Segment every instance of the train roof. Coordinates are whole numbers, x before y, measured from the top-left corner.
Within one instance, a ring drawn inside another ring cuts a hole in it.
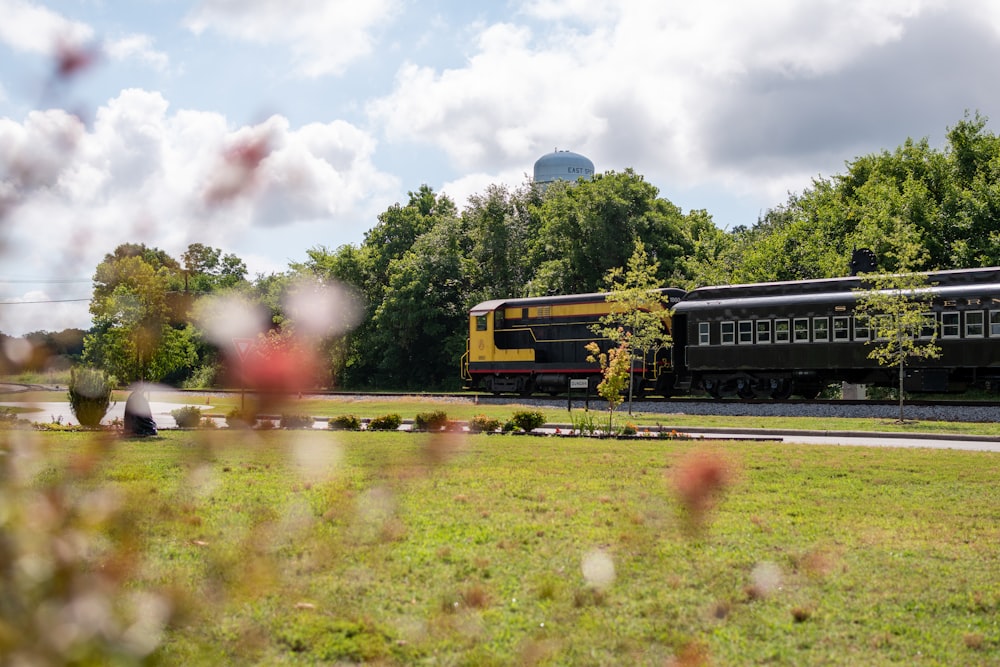
[[[488,313],[503,307],[515,308],[520,307],[533,307],[551,305],[561,305],[575,303],[592,303],[605,301],[609,293],[592,293],[501,299],[489,300],[476,305],[470,310],[470,314],[474,316]],[[686,292],[678,288],[668,287],[657,290],[667,296],[669,303],[673,304],[682,299]]]
[[[715,308],[739,308],[772,307],[777,304],[800,306],[852,302],[857,300],[858,296],[865,286],[862,277],[779,282],[702,288],[691,291],[674,309],[679,312],[709,310]],[[968,269],[927,273],[928,285],[915,291],[941,298],[983,297],[987,296],[1000,297],[1000,268]]]
[[[764,297],[799,297],[809,295],[850,292],[864,287],[863,277],[859,276],[847,277],[758,283],[701,287],[688,292],[683,301],[687,302],[713,300]],[[938,286],[992,284],[1000,283],[1000,267],[937,271],[925,273],[930,283]]]

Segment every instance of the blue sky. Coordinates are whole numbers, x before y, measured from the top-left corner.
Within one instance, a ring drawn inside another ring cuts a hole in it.
[[[28,303],[89,298],[89,280],[102,256],[124,241],[142,241],[178,256],[189,243],[202,242],[242,256],[253,272],[281,271],[312,247],[359,243],[381,212],[424,183],[462,203],[491,183],[522,184],[537,158],[557,147],[587,154],[599,171],[633,168],[684,210],[705,208],[720,227],[753,224],[759,214],[862,154],[894,148],[911,136],[942,145],[946,130],[970,111],[996,117],[1000,91],[993,69],[1000,58],[1000,8],[988,1],[706,0],[697,3],[656,0],[511,0],[507,1],[417,0],[0,0],[0,330],[8,334],[89,324],[86,301]],[[86,64],[63,77],[55,72],[66,53],[83,56]]]

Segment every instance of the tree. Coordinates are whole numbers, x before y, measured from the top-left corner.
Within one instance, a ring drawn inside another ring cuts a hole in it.
[[[223,254],[220,249],[210,247],[200,243],[192,243],[182,255],[185,292],[207,293],[236,286],[246,281],[247,268],[243,260],[233,254]]]
[[[649,252],[659,263],[659,280],[664,283],[683,263],[682,259],[691,251],[691,235],[684,232],[688,222],[677,207],[658,196],[658,190],[630,168],[621,173],[597,174],[593,180],[571,184],[560,182],[549,185],[540,204],[532,208],[540,226],[531,244],[531,265],[537,268],[526,290],[532,295],[592,292],[600,290],[605,273],[611,268],[625,264],[636,240],[644,240]]]
[[[650,261],[642,241],[638,240],[625,268],[617,267],[610,269],[604,278],[609,290],[606,300],[610,305],[610,312],[600,319],[600,323],[592,328],[593,332],[619,345],[624,345],[630,361],[638,355],[644,362],[650,352],[660,347],[670,347],[671,339],[665,328],[663,318],[668,309],[666,299],[659,289],[658,275],[659,263]],[[629,411],[631,415],[632,390],[635,384],[634,379],[629,385]]]
[[[858,292],[855,316],[868,326],[871,333],[869,358],[883,366],[896,368],[898,381],[899,413],[898,422],[904,423],[904,388],[905,370],[910,359],[940,357],[940,348],[937,344],[937,327],[929,324],[926,315],[932,299],[926,275],[913,272],[898,272],[882,274],[865,274],[861,277],[869,285]],[[912,227],[897,219],[895,223],[896,233],[895,261],[904,269],[913,264],[924,251],[919,242],[919,233]]]
[[[626,338],[616,347],[609,349],[607,353],[601,352],[597,342],[588,343],[585,347],[589,353],[587,361],[591,363],[598,363],[602,371],[602,379],[597,388],[598,394],[608,402],[609,422],[607,433],[610,435],[613,431],[613,415],[615,410],[623,401],[624,390],[629,382],[631,359],[631,352]]]
[[[173,329],[170,324],[171,313],[167,297],[169,282],[177,263],[164,261],[156,249],[146,249],[146,252],[118,252],[107,255],[95,271],[94,288],[90,311],[94,319],[94,329],[85,339],[84,359],[112,373],[125,384],[135,380],[159,380],[174,371],[194,363],[195,351],[189,335],[182,331]]]

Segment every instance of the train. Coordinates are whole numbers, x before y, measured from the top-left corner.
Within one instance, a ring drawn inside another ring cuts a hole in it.
[[[687,291],[676,288],[660,289],[667,306],[661,315],[665,343],[632,359],[632,388],[636,394],[670,396],[702,391],[715,398],[815,398],[827,385],[843,383],[894,388],[899,374],[868,357],[875,341],[868,319],[856,315],[859,296],[867,287],[860,276],[835,278],[702,287]],[[586,344],[595,340],[606,350],[611,343],[596,336],[591,329],[611,308],[605,293],[490,300],[476,305],[469,311],[469,333],[461,371],[468,388],[498,394],[562,393],[581,387],[592,393],[602,377],[599,365],[587,361]],[[912,393],[955,393],[974,387],[993,389],[1000,387],[1000,267],[927,272],[921,288],[927,305],[920,337],[934,340],[940,351],[938,358],[912,359],[905,367],[904,389]]]

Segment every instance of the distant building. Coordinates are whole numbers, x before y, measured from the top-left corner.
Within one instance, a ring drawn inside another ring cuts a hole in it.
[[[584,156],[570,151],[555,150],[551,153],[543,156],[535,162],[533,179],[535,183],[546,184],[559,180],[574,182],[581,178],[592,180],[594,173],[594,165],[592,161]]]

